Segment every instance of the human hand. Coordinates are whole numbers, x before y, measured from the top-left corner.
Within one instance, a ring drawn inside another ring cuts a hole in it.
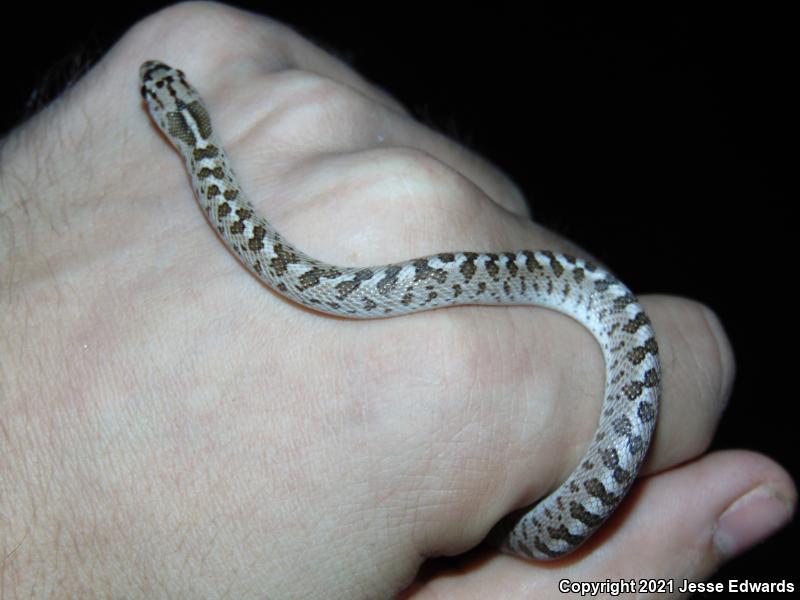
[[[602,358],[590,336],[570,320],[543,310],[466,307],[382,321],[358,323],[320,317],[267,292],[225,252],[194,203],[181,162],[150,125],[135,90],[139,63],[151,57],[181,66],[202,89],[240,177],[276,227],[310,254],[338,264],[370,265],[451,249],[549,248],[585,254],[526,218],[525,200],[503,175],[461,147],[413,122],[399,105],[284,27],[215,5],[182,5],[140,23],[68,96],[7,139],[2,153],[4,198],[18,198],[5,229],[4,280],[16,283],[4,314],[5,417],[9,452],[4,453],[3,508],[12,525],[2,538],[19,542],[5,567],[30,576],[31,567],[60,575],[64,589],[102,589],[119,596],[168,594],[293,597],[391,597],[411,581],[424,558],[461,553],[477,545],[501,515],[534,500],[571,472],[594,430],[602,387]],[[664,362],[663,412],[644,483],[619,516],[573,558],[543,566],[488,552],[459,573],[427,571],[404,595],[498,597],[558,593],[557,581],[650,577],[703,578],[732,550],[714,525],[727,506],[763,484],[782,500],[776,508],[754,493],[763,520],[750,536],[752,542],[788,515],[796,500],[793,485],[779,466],[751,453],[724,453],[696,459],[707,446],[730,387],[734,365],[724,333],[709,310],[681,298],[643,297],[656,329]]]

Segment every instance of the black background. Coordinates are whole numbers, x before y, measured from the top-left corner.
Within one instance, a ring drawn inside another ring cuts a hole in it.
[[[795,220],[789,212],[788,147],[796,145],[794,111],[789,111],[790,88],[797,78],[797,65],[790,62],[789,14],[761,12],[673,12],[583,12],[567,15],[532,9],[448,7],[412,4],[350,9],[328,5],[239,2],[241,6],[284,20],[347,60],[370,79],[391,92],[428,123],[458,138],[510,174],[532,201],[535,218],[590,249],[638,293],[661,292],[688,296],[706,303],[719,314],[734,344],[738,365],[737,386],[714,443],[714,448],[751,448],[768,454],[797,475],[794,361],[793,279]],[[131,2],[92,6],[22,7],[13,19],[19,38],[5,36],[0,45],[6,55],[0,129],[4,132],[26,115],[26,104],[61,87],[73,65],[102,52],[140,18],[164,4]],[[759,581],[796,580],[790,540],[798,537],[798,527],[794,524],[773,539],[726,565],[714,580],[736,577]]]

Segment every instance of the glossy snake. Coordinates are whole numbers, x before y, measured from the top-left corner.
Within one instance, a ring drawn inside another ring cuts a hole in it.
[[[365,268],[333,266],[316,260],[294,247],[257,213],[233,173],[202,100],[181,71],[150,60],[140,67],[141,91],[153,120],[184,158],[199,203],[225,243],[251,272],[275,291],[300,304],[320,312],[351,318],[387,317],[455,305],[529,305],[550,308],[576,319],[594,335],[603,350],[606,367],[606,389],[597,431],[579,465],[562,485],[500,530],[498,542],[505,551],[525,557],[551,559],[569,553],[586,540],[618,506],[634,480],[646,454],[656,422],[660,392],[660,370],[656,341],[647,316],[629,290],[609,273],[581,258],[547,251],[524,251],[489,253],[447,252],[399,263]]]

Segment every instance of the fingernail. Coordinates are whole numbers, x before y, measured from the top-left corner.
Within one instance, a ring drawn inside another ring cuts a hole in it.
[[[736,500],[719,518],[714,536],[714,543],[724,557],[730,558],[739,554],[767,538],[790,520],[794,509],[789,502],[781,499],[775,491],[766,486],[760,486]]]

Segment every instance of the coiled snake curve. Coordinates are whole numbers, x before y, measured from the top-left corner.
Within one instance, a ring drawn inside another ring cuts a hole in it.
[[[606,368],[605,391],[598,427],[580,464],[562,485],[506,526],[497,541],[504,551],[520,556],[546,560],[565,555],[583,543],[619,505],[637,475],[651,440],[657,417],[660,393],[660,370],[657,346],[649,320],[631,292],[612,275],[586,260],[549,251],[522,251],[495,253],[447,252],[399,263],[365,268],[343,267],[323,263],[295,248],[256,212],[237,181],[202,100],[181,71],[156,61],[147,61],[140,68],[141,92],[154,122],[183,156],[199,203],[222,239],[256,277],[287,298],[317,311],[344,317],[364,319],[393,316],[456,305],[529,305],[550,308],[574,318],[594,335],[603,351]]]

